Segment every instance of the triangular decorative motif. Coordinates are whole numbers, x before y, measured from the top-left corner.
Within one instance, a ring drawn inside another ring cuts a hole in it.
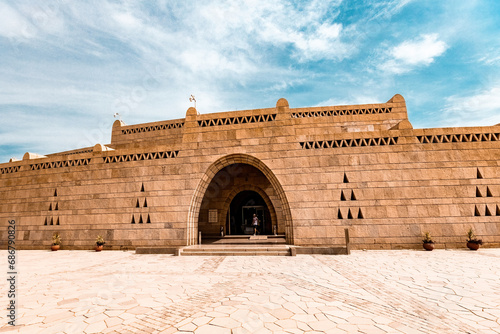
[[[340,209],[338,209],[338,219],[343,219],[343,217]]]
[[[55,209],[53,210],[58,210],[58,202],[56,202]]]
[[[344,183],[349,183],[348,177],[347,177],[346,173],[344,173],[343,182]]]
[[[353,216],[350,208],[349,207],[348,213],[348,217],[346,218],[350,219],[353,219]]]
[[[487,197],[493,197],[492,193],[491,192],[489,187],[487,187]]]
[[[475,207],[475,211],[474,215],[477,216],[481,216],[481,215],[476,205]]]
[[[476,197],[483,197],[478,187],[476,187]]]
[[[496,209],[496,216],[500,216],[500,208],[497,204]]]
[[[50,203],[49,207],[49,211],[52,211],[52,203]]]
[[[54,225],[53,218],[53,216],[50,221],[50,225]]]
[[[146,197],[144,201],[144,206],[142,207],[148,207],[147,201]]]
[[[57,191],[57,187],[54,192],[54,197],[57,197],[58,196]]]
[[[480,171],[478,167],[477,169],[477,179],[483,179],[482,173]]]
[[[485,207],[485,216],[492,216],[491,211],[489,209],[487,204]]]
[[[48,219],[49,218],[45,217],[44,225],[46,225],[44,226],[48,225]]]
[[[58,216],[56,223],[56,225],[60,225],[60,221]]]
[[[140,215],[140,218],[138,223],[141,224],[143,223],[142,215]]]
[[[358,212],[358,214],[357,218],[360,219],[364,219],[364,218],[361,208],[360,208]]]
[[[351,192],[351,200],[354,201],[356,200],[356,197],[353,190]]]
[[[346,201],[346,198],[342,189],[341,194],[341,198],[340,196],[341,201]]]
[[[149,213],[148,215],[146,223],[148,224],[151,224],[151,221]]]
[[[135,218],[133,214],[132,217],[131,224],[135,224]]]
[[[139,208],[140,207],[139,200],[140,199],[137,199],[136,206],[136,208]]]

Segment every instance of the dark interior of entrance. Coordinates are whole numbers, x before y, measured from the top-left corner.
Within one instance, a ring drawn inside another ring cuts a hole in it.
[[[229,235],[246,235],[253,234],[254,230],[252,226],[253,215],[256,214],[259,219],[258,233],[265,235],[273,234],[271,216],[269,210],[263,198],[256,191],[242,191],[235,196],[230,205],[226,219],[226,230]]]

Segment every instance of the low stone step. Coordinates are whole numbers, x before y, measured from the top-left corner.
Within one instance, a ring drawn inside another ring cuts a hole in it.
[[[282,256],[290,255],[290,250],[288,246],[284,245],[196,245],[192,246],[186,247],[181,250],[180,255],[186,256],[191,255],[203,256],[207,255],[224,256],[244,256],[259,255]]]
[[[184,251],[179,254],[182,256],[289,256],[291,252],[287,251],[192,251],[184,252]]]
[[[249,240],[258,240],[265,241],[263,240],[267,241],[268,239],[269,238],[265,235],[253,235],[249,237]]]
[[[286,238],[279,236],[262,236],[259,235],[255,236],[234,236],[216,237],[210,236],[202,239],[202,243],[207,245],[214,244],[222,244],[226,245],[231,244],[229,245],[249,244],[253,245],[254,244],[271,244],[269,245],[278,244],[286,244]]]
[[[196,251],[251,251],[249,252],[258,251],[288,251],[289,248],[285,246],[274,246],[276,247],[268,246],[259,246],[251,247],[247,246],[241,247],[230,247],[226,246],[222,247],[210,246],[200,246],[196,247],[187,247],[183,248],[183,252]]]

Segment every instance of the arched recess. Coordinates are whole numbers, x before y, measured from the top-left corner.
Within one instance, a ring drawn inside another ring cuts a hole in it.
[[[288,244],[293,244],[293,232],[292,219],[288,201],[284,191],[279,181],[270,168],[265,165],[262,161],[252,156],[245,154],[232,154],[220,158],[211,165],[210,165],[198,184],[191,201],[187,222],[187,245],[197,244],[198,224],[199,213],[203,198],[208,187],[211,181],[219,171],[228,166],[235,164],[247,164],[252,166],[261,171],[271,184],[282,205],[282,209],[285,226],[285,230],[286,240]]]
[[[259,194],[265,202],[270,214],[271,218],[272,224],[277,224],[277,217],[275,207],[268,195],[264,190],[259,187],[252,185],[246,185],[233,190],[226,199],[222,210],[221,223],[225,221],[228,210],[231,203],[236,196],[240,193],[244,191],[253,191]]]

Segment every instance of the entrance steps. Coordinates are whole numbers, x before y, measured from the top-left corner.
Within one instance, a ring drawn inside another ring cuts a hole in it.
[[[185,247],[181,249],[179,255],[184,256],[254,256],[258,255],[269,256],[290,256],[291,252],[290,247],[286,245],[253,245],[221,244],[203,244],[201,245],[196,245]]]
[[[331,255],[350,254],[349,235],[346,229],[346,246],[326,246],[296,246],[286,244],[286,239],[284,235],[249,235],[227,236],[222,237],[218,236],[204,236],[201,244],[183,247],[139,247],[135,250],[137,254],[172,254],[182,256],[257,256],[261,255],[266,256],[294,256],[300,254]]]
[[[279,244],[286,245],[286,239],[284,235],[255,235],[257,236],[249,235],[238,235],[230,236],[232,235],[223,237],[219,236],[204,236],[202,239],[202,244],[222,244],[226,245],[235,244],[235,245],[242,244],[253,245],[258,244],[275,245]]]

